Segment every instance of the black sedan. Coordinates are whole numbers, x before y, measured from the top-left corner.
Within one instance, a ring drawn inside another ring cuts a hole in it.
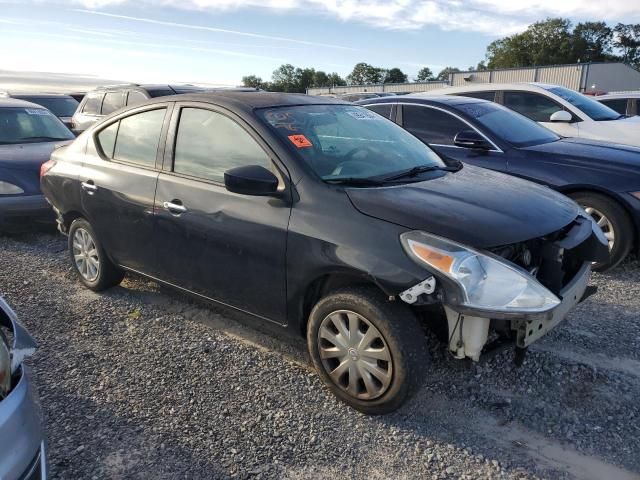
[[[390,98],[366,100],[358,103],[396,122],[444,156],[544,184],[571,197],[587,211],[601,227],[609,242],[610,259],[595,266],[600,271],[611,269],[624,260],[631,250],[640,247],[640,148],[592,140],[562,137],[521,115],[493,102],[461,96],[438,96],[429,98],[404,97],[400,99]]]
[[[43,166],[42,189],[56,210],[61,231],[68,233],[71,264],[86,287],[98,291],[120,283],[125,271],[137,272],[205,299],[237,309],[281,332],[306,337],[308,349],[321,378],[341,400],[366,413],[382,413],[396,409],[418,388],[428,365],[425,341],[419,322],[441,322],[449,331],[449,349],[457,358],[478,360],[490,337],[515,343],[520,353],[560,322],[586,292],[592,262],[609,254],[601,230],[573,201],[542,186],[442,158],[408,132],[364,108],[336,100],[300,95],[228,92],[159,98],[115,113],[90,128],[71,145],[55,151],[50,162]]]
[[[36,223],[55,225],[55,217],[51,208],[40,191],[39,176],[41,165],[49,159],[52,152],[58,145],[64,144],[76,137],[50,111],[38,105],[21,100],[9,98],[0,100],[0,232],[13,232],[31,229]]]

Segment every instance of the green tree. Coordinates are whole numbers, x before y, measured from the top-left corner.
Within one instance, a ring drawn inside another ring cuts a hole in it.
[[[313,78],[313,86],[316,87],[326,87],[330,86],[329,80],[329,76],[323,71],[316,71]]]
[[[346,80],[341,77],[340,75],[335,72],[328,74],[328,85],[331,86],[344,86],[347,84]]]
[[[405,83],[408,81],[408,77],[403,71],[396,67],[386,71],[386,73],[383,82],[386,83]]]
[[[384,77],[384,70],[373,66],[363,62],[360,62],[354,66],[353,70],[347,77],[347,82],[352,85],[378,84],[381,83]]]
[[[451,67],[449,66],[444,68],[444,69],[440,71],[435,80],[446,81],[449,79],[449,74],[458,72],[462,71],[460,69],[456,67]]]
[[[633,65],[637,68],[640,68],[640,24],[625,24],[619,23],[614,28],[614,37],[613,46],[617,48],[621,51],[623,61]]]
[[[572,33],[572,58],[568,60],[573,63],[578,61],[585,62],[605,61],[612,59],[612,52],[613,30],[607,26],[605,22],[585,22],[577,24]]]
[[[248,87],[259,88],[263,88],[264,84],[263,80],[259,77],[255,75],[250,75],[242,77],[242,82],[243,86]]]
[[[296,68],[290,64],[284,64],[273,71],[271,86],[272,90],[284,92],[297,92],[298,88],[298,84],[296,76]]]
[[[434,80],[434,75],[431,69],[427,67],[423,67],[423,68],[419,70],[415,80],[418,82],[425,82]]]

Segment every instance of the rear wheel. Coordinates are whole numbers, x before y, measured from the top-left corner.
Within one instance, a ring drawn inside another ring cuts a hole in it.
[[[596,222],[600,227],[608,241],[609,245],[610,258],[608,262],[602,262],[594,264],[594,270],[602,272],[609,270],[615,267],[623,261],[632,249],[634,237],[633,225],[629,217],[623,207],[614,200],[604,195],[590,192],[579,192],[570,195]]]
[[[425,337],[413,313],[406,305],[388,301],[374,288],[360,287],[337,291],[320,300],[310,314],[307,336],[308,348],[315,367],[324,382],[338,398],[359,411],[369,414],[382,414],[396,410],[420,388],[428,362]]]
[[[100,291],[119,284],[124,276],[124,272],[111,262],[104,251],[92,227],[86,220],[80,218],[74,220],[69,230],[68,242],[72,264],[81,282],[89,288],[95,291]]]

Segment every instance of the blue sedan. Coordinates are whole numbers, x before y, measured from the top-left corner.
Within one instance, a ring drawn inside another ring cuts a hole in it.
[[[75,138],[69,129],[54,115],[48,110],[39,105],[21,100],[8,98],[0,100],[0,232],[12,232],[31,229],[35,224],[44,222],[54,226],[55,217],[51,208],[40,191],[39,176],[41,165],[48,160],[56,146],[65,144]]]
[[[610,260],[596,265],[596,270],[603,271],[616,267],[634,248],[638,249],[640,234],[640,148],[591,140],[562,137],[519,114],[490,101],[458,96],[416,97],[407,96],[363,100],[358,103],[396,122],[444,156],[468,163],[513,175],[546,185],[571,197],[585,209],[600,226],[609,242]]]

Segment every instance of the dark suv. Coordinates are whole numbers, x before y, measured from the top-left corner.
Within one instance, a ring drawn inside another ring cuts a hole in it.
[[[61,231],[68,234],[70,261],[83,285],[97,291],[119,284],[125,271],[136,272],[204,299],[239,310],[279,331],[305,337],[310,355],[321,378],[341,400],[366,413],[384,413],[398,408],[419,386],[429,365],[422,325],[440,325],[447,332],[448,348],[456,358],[476,360],[493,345],[514,342],[520,352],[560,323],[586,293],[592,261],[608,256],[607,242],[597,224],[572,200],[543,186],[444,158],[399,126],[364,108],[336,100],[302,95],[228,92],[159,98],[113,115],[55,153],[42,170],[41,187],[56,211]]]
[[[37,104],[49,110],[64,123],[67,128],[71,128],[71,120],[78,106],[78,101],[70,95],[47,93],[12,93],[5,95],[13,98],[20,99],[29,102]]]
[[[189,85],[152,85],[125,84],[103,87],[87,92],[73,115],[71,129],[76,133],[80,133],[105,116],[125,106],[130,106],[140,104],[152,98],[177,94],[201,92],[207,90],[203,88]]]

